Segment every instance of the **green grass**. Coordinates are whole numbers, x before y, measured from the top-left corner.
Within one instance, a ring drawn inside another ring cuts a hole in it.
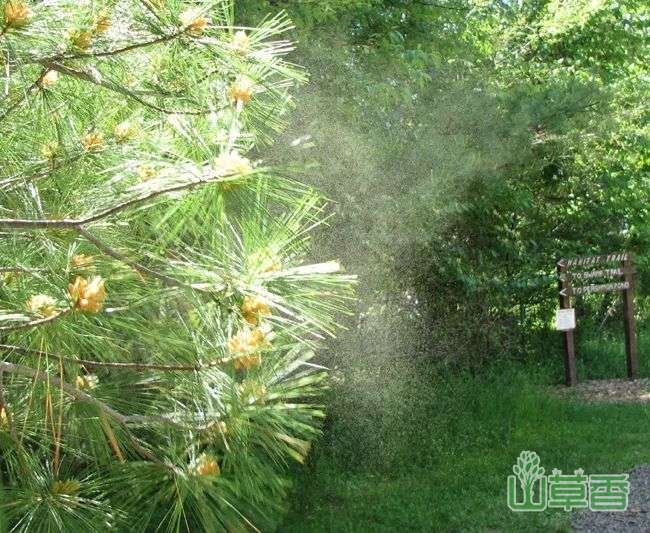
[[[478,375],[445,373],[426,362],[358,369],[337,390],[332,399],[332,416],[325,436],[317,446],[308,469],[299,476],[290,511],[279,530],[284,532],[435,531],[568,531],[569,514],[559,510],[539,513],[513,513],[506,507],[506,478],[521,450],[536,450],[548,472],[556,467],[567,473],[581,467],[588,473],[614,473],[627,471],[637,464],[650,462],[650,406],[636,404],[592,405],[550,395],[548,386],[558,382],[564,374],[555,352],[550,363],[497,363]],[[580,346],[579,368],[583,379],[624,375],[624,357],[621,345],[583,342]],[[650,337],[641,338],[642,375],[650,375],[650,367],[642,354],[650,354]]]

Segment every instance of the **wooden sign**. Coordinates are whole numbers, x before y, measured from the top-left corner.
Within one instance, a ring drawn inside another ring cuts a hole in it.
[[[603,293],[617,291],[623,291],[623,310],[625,330],[625,340],[628,378],[635,378],[638,370],[638,360],[633,302],[634,284],[634,272],[631,254],[624,252],[605,255],[591,256],[559,260],[557,264],[559,287],[560,312],[572,310],[571,302],[572,297],[595,293]],[[563,331],[564,345],[565,380],[567,385],[573,385],[577,383],[577,374],[576,370],[574,336],[575,322],[574,327],[565,329],[557,327]],[[591,282],[587,285],[574,286],[574,282],[581,283],[581,280],[598,280],[604,280],[600,284]],[[561,325],[566,325],[566,316]],[[556,316],[557,325],[560,322]]]
[[[565,266],[570,267],[586,267],[598,264],[617,262],[621,262],[627,260],[630,256],[626,251],[621,253],[617,253],[605,255],[591,256],[580,257],[566,260],[561,260],[560,262],[564,261]]]
[[[619,283],[611,283],[599,285],[593,285],[578,287],[571,289],[571,294],[576,295],[605,292],[610,292],[620,290],[625,290],[629,288],[629,282],[621,282]]]

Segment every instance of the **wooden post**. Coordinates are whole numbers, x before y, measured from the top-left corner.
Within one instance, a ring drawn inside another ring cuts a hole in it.
[[[574,386],[577,382],[577,374],[574,341],[574,334],[573,330],[567,330],[563,332],[564,350],[565,382],[567,386]],[[560,308],[565,309],[570,308],[571,300],[571,283],[565,260],[560,260],[557,265]]]
[[[633,263],[631,254],[627,254],[626,259],[623,260],[621,265],[624,270],[624,280],[628,283],[628,287],[623,292],[623,313],[625,329],[625,342],[627,365],[627,372],[630,379],[636,378],[638,370],[638,358],[636,337],[634,309],[634,284]]]

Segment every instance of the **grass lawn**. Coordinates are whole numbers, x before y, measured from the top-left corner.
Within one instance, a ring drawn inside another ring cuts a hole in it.
[[[570,473],[581,467],[588,473],[615,473],[629,471],[635,464],[650,463],[650,404],[593,405],[559,398],[549,393],[549,387],[564,375],[556,359],[551,364],[497,363],[480,374],[445,375],[426,363],[412,364],[408,371],[378,368],[378,375],[392,372],[403,379],[378,380],[367,376],[368,369],[359,369],[364,377],[352,381],[357,394],[335,394],[333,400],[333,415],[324,438],[317,445],[308,469],[300,474],[292,499],[292,507],[279,530],[285,532],[428,531],[568,531],[569,513],[554,510],[540,513],[513,513],[506,507],[506,476],[512,473],[512,466],[522,450],[536,450],[548,474],[554,467]],[[582,379],[622,376],[625,368],[621,344],[583,343],[579,369]],[[648,338],[641,338],[642,376],[650,376],[650,367],[642,354],[650,352]]]

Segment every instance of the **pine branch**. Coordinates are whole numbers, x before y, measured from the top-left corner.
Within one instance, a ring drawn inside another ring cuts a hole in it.
[[[124,463],[125,461],[124,457],[113,431],[106,417],[102,412],[99,416],[100,423],[109,443],[119,462]]]
[[[18,365],[14,365],[13,371],[7,367],[11,363],[0,363],[0,405],[4,406],[10,428],[10,434],[12,439],[21,451],[23,448],[22,443],[16,434],[12,419],[4,400],[2,378],[5,371],[30,376],[37,380],[44,381],[48,380],[61,387],[61,390],[81,400],[88,401],[97,407],[100,412],[100,420],[105,420],[104,412],[110,415],[110,412],[119,414],[103,403],[99,401],[55,377],[45,376],[38,371],[27,367],[22,367]],[[173,468],[163,462],[152,453],[141,445],[125,424],[119,421],[124,428],[131,444],[138,453],[143,457],[173,470]],[[19,454],[19,460],[25,472],[29,471],[23,455]],[[112,446],[118,444],[110,442]],[[103,409],[104,405],[109,411]],[[121,457],[121,452],[117,457]]]
[[[29,86],[17,100],[17,101],[10,105],[0,116],[0,122],[2,122],[6,117],[20,106],[27,98],[30,93],[39,86],[48,69],[44,68],[35,82]]]
[[[130,425],[154,425],[159,424],[168,425],[184,431],[203,431],[210,429],[211,425],[201,426],[196,426],[188,425],[173,419],[166,415],[125,415],[111,407],[104,402],[60,379],[56,376],[27,366],[2,361],[0,364],[0,373],[3,372],[11,373],[31,378],[38,381],[47,382],[57,387],[61,388],[70,396],[76,399],[90,404],[98,408],[99,410],[126,427]]]
[[[121,253],[115,250],[107,244],[87,231],[83,227],[79,227],[77,230],[79,234],[92,243],[101,251],[107,255],[130,266],[138,271],[138,272],[152,276],[163,281],[166,285],[178,287],[185,287],[192,288],[187,285],[171,277],[153,270],[137,262],[130,259]]]
[[[223,357],[215,360],[207,364],[181,365],[151,364],[143,363],[121,362],[106,362],[94,360],[81,359],[68,355],[55,354],[39,350],[21,347],[16,345],[4,344],[0,344],[0,350],[5,350],[8,352],[15,352],[27,355],[42,356],[52,357],[68,363],[81,365],[88,368],[103,368],[119,370],[141,371],[146,370],[153,370],[166,372],[187,371],[199,372],[214,368],[237,358],[237,356],[231,357]]]
[[[115,205],[97,213],[78,219],[0,219],[0,228],[9,228],[23,230],[27,230],[48,229],[52,228],[59,229],[71,229],[78,230],[81,226],[101,220],[135,205],[145,202],[154,198],[168,193],[186,190],[190,190],[198,186],[213,182],[217,182],[222,180],[202,177],[189,182],[153,191],[143,196],[134,198]]]
[[[25,299],[32,313],[6,313],[0,332],[0,402],[9,401],[16,421],[4,405],[16,444],[6,437],[11,452],[0,464],[11,515],[6,519],[9,529],[31,521],[49,529],[80,530],[79,524],[137,525],[139,530],[174,529],[177,510],[199,530],[256,528],[249,519],[251,488],[259,497],[254,510],[278,506],[271,482],[282,483],[281,455],[297,456],[286,448],[316,434],[315,419],[320,413],[309,399],[321,393],[321,377],[302,351],[319,332],[330,332],[345,300],[347,279],[324,267],[298,268],[307,253],[307,235],[324,216],[301,185],[268,172],[258,181],[249,156],[283,126],[293,83],[305,80],[299,69],[283,59],[292,44],[274,39],[292,26],[283,14],[268,18],[258,27],[235,26],[231,0],[170,6],[164,11],[147,0],[131,0],[103,5],[34,4],[27,1],[15,2],[15,26],[0,25],[3,60],[0,100],[2,143],[6,164],[1,176],[0,238],[5,244],[0,273],[23,272],[22,282],[4,287],[3,308]],[[46,484],[65,475],[76,481],[97,480],[96,504],[113,513],[107,518],[93,516],[93,509],[51,497],[43,508],[20,507],[20,498],[33,492],[33,467],[38,464]],[[104,292],[98,306],[86,307],[80,294],[75,304],[56,302],[69,276],[80,272],[98,274],[74,283],[110,283],[116,301],[129,302],[114,319],[99,312],[80,328],[70,319],[33,331],[69,314],[102,309]],[[165,243],[164,249],[151,251],[134,235],[126,239],[122,222],[148,230],[148,237]],[[107,382],[96,390],[76,382],[75,368],[100,373]],[[124,402],[124,377],[138,379],[146,403]],[[259,465],[251,470],[227,467],[238,461],[247,442],[260,443],[242,466]],[[201,483],[201,491],[172,489],[177,476]],[[124,268],[147,278],[154,294]],[[28,436],[45,438],[41,446],[25,445]],[[240,427],[255,414],[255,425],[242,434]],[[140,360],[134,353],[144,342],[147,355]],[[206,194],[182,193],[207,185]],[[232,312],[215,302],[224,295]],[[63,348],[48,352],[52,338]],[[31,467],[23,477],[18,460]],[[209,476],[222,475],[223,483],[213,483]],[[143,472],[133,460],[150,463]],[[123,491],[126,479],[137,490]],[[146,497],[163,490],[163,499]],[[93,425],[83,424],[90,410]],[[123,509],[126,522],[114,518]]]
[[[209,109],[193,110],[171,109],[159,106],[148,101],[142,98],[132,91],[123,86],[111,81],[107,81],[103,79],[97,74],[92,73],[80,70],[76,70],[57,62],[43,62],[42,64],[48,69],[55,70],[62,74],[70,76],[93,84],[127,97],[142,105],[159,112],[166,114],[191,115],[203,115],[217,111],[220,109]]]
[[[24,323],[17,324],[6,326],[0,326],[0,331],[12,331],[34,327],[35,327],[50,323],[69,313],[73,309],[69,308],[61,311],[51,316],[45,318],[39,319]]]
[[[100,58],[114,56],[163,43],[168,42],[181,36],[187,34],[187,28],[170,34],[163,35],[153,40],[136,43],[116,49],[92,52],[87,52],[71,54],[61,54],[47,58],[33,60],[40,64],[62,61],[83,59],[92,58]]]
[[[28,176],[24,176],[19,173],[16,173],[5,178],[0,181],[0,189],[10,190],[11,186],[18,183],[23,184],[30,182],[36,181],[42,178],[49,176],[54,170],[58,170],[65,167],[69,164],[77,161],[83,156],[84,152],[81,152],[67,159],[61,161],[56,164],[51,165],[47,168],[34,173]]]
[[[0,273],[34,273],[43,272],[45,269],[27,268],[15,266],[0,266]]]

